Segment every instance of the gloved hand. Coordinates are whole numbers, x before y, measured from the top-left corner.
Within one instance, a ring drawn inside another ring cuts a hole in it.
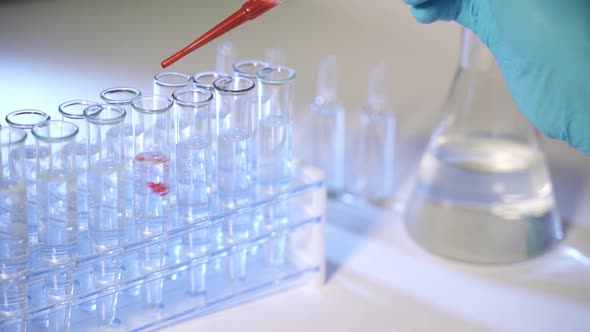
[[[403,0],[407,4],[412,5],[412,13],[420,23],[431,23],[438,20],[453,20],[470,29],[485,43],[495,56],[513,97],[519,107],[536,127],[549,137],[561,139],[576,149],[590,155],[590,0],[569,0],[565,1],[549,0]]]

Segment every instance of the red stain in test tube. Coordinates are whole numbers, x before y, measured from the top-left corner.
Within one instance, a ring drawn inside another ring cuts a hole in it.
[[[243,4],[241,8],[212,28],[187,46],[165,60],[161,64],[162,68],[166,68],[188,54],[220,36],[242,24],[250,20],[252,20],[284,1],[285,0],[250,0]]]
[[[145,161],[149,161],[153,163],[164,163],[164,169],[166,171],[168,171],[168,163],[165,163],[168,159],[166,155],[160,153],[148,152],[144,152],[135,156],[135,160],[144,162]],[[166,196],[170,191],[170,186],[162,182],[153,182],[151,181],[146,184],[151,190],[155,194],[162,196]]]
[[[152,192],[161,196],[164,196],[168,194],[170,190],[170,187],[162,182],[154,183],[155,182],[150,182],[146,185],[152,190]]]

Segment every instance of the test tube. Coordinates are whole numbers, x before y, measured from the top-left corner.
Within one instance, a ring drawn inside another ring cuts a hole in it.
[[[125,242],[125,136],[124,120],[126,116],[126,111],[115,105],[104,104],[91,106],[84,110],[84,116],[87,121],[88,146],[96,146],[96,149],[88,149],[88,207],[88,227],[90,243],[93,254],[101,254],[121,247]],[[96,289],[114,286],[120,281],[121,273],[121,259],[119,255],[95,262],[93,267],[94,283]],[[98,298],[96,302],[98,323],[101,327],[117,325],[116,313],[117,293]]]
[[[216,91],[213,85],[214,81],[222,77],[228,77],[230,76],[222,72],[208,71],[195,74],[193,78],[196,87],[205,89],[213,94],[213,103],[211,113],[211,125],[212,149],[214,152],[211,157],[211,165],[210,169],[212,178],[211,189],[211,197],[217,197],[217,153],[217,139],[219,132],[219,120],[218,116],[220,108],[220,98],[215,98]],[[221,223],[217,223],[209,228],[209,236],[211,240],[211,244],[212,248],[219,249],[223,248],[222,225]],[[218,271],[222,269],[223,258],[218,258],[214,260],[213,268]],[[216,210],[216,206],[213,205],[211,209]]]
[[[321,59],[318,70],[317,94],[310,108],[311,122],[310,120],[311,132],[311,138],[314,142],[310,142],[309,147],[311,151],[311,160],[326,173],[327,186],[329,193],[336,193],[343,190],[343,175],[345,140],[345,112],[338,99],[338,81],[336,56],[331,55]]]
[[[249,167],[250,180],[253,184],[257,182],[256,176],[257,160],[258,155],[257,150],[258,147],[255,141],[257,134],[260,117],[260,86],[258,86],[254,93],[251,100],[252,116],[252,132],[250,146],[251,144],[250,153],[251,153]],[[261,70],[269,67],[272,65],[266,61],[256,60],[243,60],[233,65],[234,75],[250,79],[255,82],[258,82],[257,73]],[[256,237],[260,234],[261,228],[260,220],[257,218],[253,218],[251,232],[252,236]],[[254,256],[258,254],[259,248],[258,246],[252,246],[249,253]]]
[[[252,115],[251,99],[256,87],[254,81],[243,77],[224,77],[214,81],[214,86],[217,92],[217,96],[220,100],[219,121],[219,134],[217,139],[218,181],[218,195],[220,212],[228,212],[246,206],[250,201],[252,191],[249,173],[251,169],[250,159],[251,155]],[[241,215],[228,219],[223,226],[223,234],[224,242],[230,247],[249,238],[251,228],[251,223],[248,215]],[[247,250],[243,249],[229,255],[227,263],[228,273],[231,279],[245,279],[246,275]]]
[[[87,176],[88,164],[87,153],[93,153],[98,149],[97,145],[88,145],[88,138],[86,121],[83,113],[85,108],[98,103],[86,100],[72,100],[62,103],[58,108],[63,120],[73,123],[78,127],[78,133],[75,138],[74,152],[76,160],[77,188],[77,198],[78,206],[77,210],[80,235],[80,240],[78,246],[78,251],[81,256],[86,256],[90,254],[90,244],[88,238],[88,210],[87,195],[88,191]],[[93,284],[91,270],[87,270],[79,271],[76,275],[76,281],[79,285],[79,289],[81,293],[85,293],[93,289]],[[95,301],[87,301],[79,306],[87,311],[93,311],[95,308]]]
[[[74,263],[78,255],[78,219],[76,159],[74,146],[78,128],[75,124],[65,121],[49,120],[36,125],[31,132],[36,139],[37,149],[37,213],[40,253],[41,259],[47,269],[53,270],[45,274],[44,290],[48,302],[57,302],[66,300],[72,296],[73,291]],[[49,314],[49,331],[68,331],[70,327],[70,318],[71,308],[69,304],[65,309]]]
[[[152,95],[142,95],[133,99],[132,103],[133,111],[133,123],[140,133],[134,140],[134,213],[137,240],[144,240],[161,236],[168,227],[170,216],[170,143],[170,110],[173,104],[172,99],[164,96]],[[142,249],[139,253],[140,272],[143,274],[156,273],[163,267],[165,259],[164,255],[165,245],[161,242]],[[160,307],[163,301],[162,294],[163,282],[162,277],[143,284],[144,303],[149,307]]]
[[[101,99],[108,104],[115,105],[125,110],[126,114],[124,121],[124,143],[125,163],[126,195],[125,193],[126,209],[126,219],[132,221],[133,199],[133,195],[132,191],[133,187],[133,143],[134,137],[140,134],[138,130],[133,127],[131,112],[132,112],[131,103],[133,99],[142,94],[138,89],[127,87],[115,87],[113,88],[105,89],[100,94]],[[118,126],[112,129],[114,135],[118,137]]]
[[[62,116],[63,120],[74,123],[79,129],[78,133],[76,136],[75,152],[76,163],[78,199],[78,218],[81,232],[87,231],[87,213],[88,209],[87,200],[87,171],[88,167],[87,156],[87,149],[95,149],[98,147],[87,145],[88,141],[85,121],[83,111],[89,106],[98,104],[97,103],[85,100],[73,100],[62,103],[59,107],[59,112]]]
[[[28,241],[26,177],[25,169],[26,153],[26,148],[25,144],[27,133],[23,130],[6,127],[0,127],[0,281],[0,319],[17,319],[21,316],[20,321],[11,326],[7,326],[3,331],[26,331],[26,320],[22,318],[27,310],[27,285],[25,277],[28,270]]]
[[[258,80],[257,75],[258,72],[263,69],[271,66],[268,62],[257,60],[244,60],[237,63],[233,65],[234,75],[250,79],[255,82]],[[256,133],[260,116],[259,112],[260,92],[258,88],[253,94],[251,101],[251,108],[253,109],[252,116],[252,132]],[[252,158],[251,156],[252,169],[255,169],[256,159],[256,152],[255,147],[252,150]]]
[[[258,80],[257,75],[258,72],[263,69],[271,66],[268,62],[257,60],[244,60],[237,63],[233,65],[234,75],[250,79],[255,82]],[[259,106],[260,98],[260,89],[257,89],[253,94],[251,101],[252,115],[252,132],[256,133],[260,116],[259,112],[260,104]],[[256,148],[253,143],[252,155],[251,160],[252,166],[253,171],[256,166]]]
[[[154,94],[162,96],[171,97],[174,91],[187,87],[193,86],[192,76],[186,74],[177,72],[164,72],[154,76],[153,82],[154,84]],[[171,177],[173,180],[175,177],[175,150],[176,140],[174,127],[176,114],[174,113],[174,109],[170,109],[171,122],[170,127],[173,137],[170,141],[170,155]],[[176,185],[172,183],[173,187]]]
[[[198,225],[182,237],[183,251],[187,259],[199,259],[199,265],[189,267],[187,274],[187,294],[198,295],[205,293],[205,286],[207,259],[202,257],[208,250],[208,227],[211,208],[211,190],[213,179],[211,169],[212,144],[211,119],[211,102],[213,98],[212,93],[204,89],[196,88],[188,88],[173,92],[177,118],[176,128],[177,144],[177,173],[177,203],[180,226]]]
[[[283,193],[291,181],[292,153],[292,115],[294,82],[296,75],[293,69],[283,66],[276,66],[263,69],[257,74],[260,84],[261,100],[259,128],[256,137],[258,155],[257,160],[257,175],[258,185],[257,194],[261,197]],[[262,213],[257,219],[262,219],[262,223],[268,232],[278,232],[288,221],[288,206],[286,202],[280,202],[272,206],[263,208]],[[268,241],[265,245],[265,257],[268,264],[277,265],[284,263],[286,251],[287,239],[284,234]]]
[[[219,125],[218,116],[220,105],[219,98],[215,98],[215,89],[213,83],[218,79],[222,77],[228,77],[229,75],[222,72],[210,71],[198,73],[193,76],[193,80],[196,87],[208,90],[213,94],[214,98],[214,104],[213,108],[211,112],[212,120],[212,137],[216,138],[219,132]],[[215,139],[213,143],[216,144]]]
[[[35,139],[29,132],[37,124],[50,119],[49,115],[39,110],[31,109],[25,109],[12,112],[5,116],[5,120],[11,128],[26,130],[28,134],[24,144],[25,154],[25,168],[27,176],[26,180],[27,186],[28,221],[29,233],[29,245],[33,248],[37,247],[38,243],[38,238],[36,216],[36,195],[37,153]]]
[[[133,218],[133,160],[134,156],[133,147],[134,138],[140,134],[139,128],[134,128],[131,103],[133,99],[141,94],[140,90],[130,87],[115,87],[103,90],[100,94],[101,99],[108,104],[115,105],[125,110],[126,114],[124,121],[124,143],[125,165],[125,204],[126,208],[125,217],[126,217],[125,224],[126,242],[135,242],[135,230]],[[123,258],[123,263],[122,278],[124,280],[136,277],[138,274],[138,264],[136,255],[132,254],[126,254]],[[126,289],[124,293],[136,296],[140,294],[140,286]],[[114,129],[112,129],[114,133],[118,132]]]
[[[169,97],[171,98],[174,91],[184,88],[194,86],[191,76],[183,73],[175,72],[164,72],[155,75],[153,80],[154,86],[154,94]],[[176,117],[175,108],[169,110],[170,116],[170,133],[172,137],[170,141],[169,155],[171,187],[170,203],[171,207],[170,227],[175,228],[179,226],[178,221],[176,205],[176,146],[177,140],[175,127],[176,121]],[[166,255],[175,263],[180,263],[182,254],[181,253],[182,245],[180,240],[173,245],[171,244],[168,245]],[[179,273],[174,273],[168,277],[174,280],[178,278]]]
[[[387,72],[385,64],[372,64],[369,69],[368,96],[368,103],[361,113],[361,123],[359,143],[356,190],[361,197],[372,203],[380,205],[386,203],[393,193],[393,162],[395,138],[395,118],[389,106]]]

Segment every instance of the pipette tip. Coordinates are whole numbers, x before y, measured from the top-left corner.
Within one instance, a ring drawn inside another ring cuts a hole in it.
[[[231,30],[245,22],[253,19],[259,16],[283,1],[271,0],[250,0],[245,2],[241,8],[222,21],[196,40],[183,49],[161,62],[162,68],[166,68],[193,51]]]

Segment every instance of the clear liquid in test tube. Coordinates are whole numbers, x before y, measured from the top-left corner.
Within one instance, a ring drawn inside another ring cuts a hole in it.
[[[250,175],[251,167],[250,159],[251,155],[252,115],[251,99],[256,87],[254,81],[243,77],[224,77],[215,81],[214,86],[217,92],[217,96],[220,100],[219,123],[219,134],[217,139],[218,181],[218,189],[219,211],[228,212],[246,206],[250,201],[252,193],[252,187]],[[223,223],[223,239],[226,245],[231,247],[248,239],[252,228],[250,217],[248,214],[233,217]],[[227,257],[227,266],[229,277],[233,279],[246,279],[247,249],[243,249],[231,254]]]
[[[172,98],[156,95],[142,95],[132,100],[134,124],[141,134],[135,137],[134,144],[134,216],[137,240],[145,240],[160,236],[169,228],[170,212],[170,192],[171,188],[170,169],[170,113],[173,103]],[[166,246],[162,243],[156,243],[140,250],[138,259],[140,267],[139,272],[147,277],[157,274],[164,266]],[[158,307],[162,305],[163,299],[163,280],[160,278],[143,284],[144,303],[149,307]]]
[[[176,130],[177,142],[177,179],[177,205],[179,222],[181,226],[193,226],[190,232],[184,235],[182,239],[182,251],[186,259],[197,260],[188,268],[186,276],[187,282],[186,293],[193,295],[203,295],[206,291],[207,258],[205,255],[209,247],[209,237],[208,232],[212,202],[211,190],[213,181],[212,172],[212,157],[211,102],[214,95],[206,89],[194,88],[189,88],[175,91],[173,95],[177,117]]]
[[[185,88],[195,86],[191,76],[180,72],[163,72],[154,76],[153,81],[153,86],[154,94],[166,97],[171,98],[174,91]],[[170,222],[170,227],[175,228],[179,226],[178,221],[176,205],[176,194],[177,190],[176,185],[176,146],[177,140],[175,127],[176,121],[176,117],[175,108],[169,110],[170,116],[170,139],[169,158],[171,183],[170,196],[171,213]],[[166,254],[170,260],[176,263],[180,263],[182,255],[181,251],[182,245],[179,240],[175,245],[168,246]],[[179,273],[174,273],[168,277],[174,280],[178,278]],[[163,126],[163,122],[158,125]]]
[[[125,205],[126,209],[125,216],[125,226],[126,242],[135,242],[135,228],[133,218],[133,157],[134,159],[133,143],[136,136],[140,135],[139,128],[133,126],[133,120],[131,103],[133,99],[141,94],[140,90],[129,87],[115,87],[104,90],[99,94],[104,103],[115,105],[125,110],[126,114],[124,121],[124,145],[125,167]],[[137,277],[138,273],[138,265],[137,256],[134,252],[123,256],[123,262],[122,279],[128,279]],[[125,294],[136,296],[140,294],[140,286],[125,289]],[[111,128],[112,135],[117,138],[119,134],[115,128]]]
[[[44,267],[53,270],[45,275],[44,288],[47,302],[51,303],[65,301],[73,295],[74,269],[74,262],[78,256],[79,228],[78,219],[76,157],[74,148],[78,128],[75,124],[65,121],[49,120],[36,125],[31,131],[37,142],[37,166],[38,170],[37,179],[37,214],[40,254]],[[71,308],[69,304],[64,310],[50,313],[48,319],[48,330],[53,331],[69,331]]]
[[[174,91],[188,87],[194,86],[193,81],[191,76],[183,73],[175,72],[164,72],[154,76],[153,81],[153,88],[154,94],[171,98]],[[170,111],[171,123],[170,125],[172,137],[170,141],[171,146],[170,149],[170,160],[172,168],[171,171],[171,177],[175,179],[175,151],[176,139],[174,127],[176,115],[173,108]]]
[[[223,72],[209,71],[197,73],[192,77],[196,87],[208,90],[213,94],[213,99],[211,107],[211,138],[212,136],[211,148],[213,152],[210,159],[211,163],[210,167],[210,171],[212,179],[211,184],[211,196],[213,200],[211,207],[212,210],[217,211],[216,198],[218,193],[217,186],[218,181],[217,170],[217,140],[219,132],[219,127],[220,123],[218,115],[220,111],[220,98],[216,98],[216,92],[213,83],[218,79],[222,77],[229,77],[229,75]],[[220,222],[209,226],[209,236],[211,247],[216,250],[223,248],[222,225]],[[213,266],[216,271],[220,271],[223,267],[223,258],[219,257],[214,260]]]
[[[14,128],[0,127],[0,281],[0,319],[11,318],[17,319],[23,316],[27,309],[27,290],[26,275],[29,269],[28,258],[28,247],[29,241],[27,219],[27,203],[25,163],[26,159],[26,148],[25,144],[27,133],[23,130]],[[15,324],[1,329],[5,331],[26,331],[26,321],[22,318]]]
[[[34,136],[29,132],[34,126],[46,120],[50,120],[50,116],[43,111],[32,109],[24,109],[9,113],[5,118],[6,121],[11,128],[26,130],[28,134],[24,143],[25,155],[25,170],[28,175],[26,179],[27,185],[27,200],[28,210],[27,214],[29,231],[29,244],[31,248],[36,248],[38,244],[36,213],[36,187],[37,161],[36,159],[37,149]]]
[[[87,230],[88,230],[88,205],[87,198],[88,192],[87,173],[89,165],[87,155],[95,153],[98,148],[96,144],[89,144],[88,137],[86,120],[83,113],[86,108],[93,105],[98,105],[95,102],[86,100],[73,100],[62,103],[58,108],[63,120],[73,123],[78,127],[78,133],[75,138],[74,151],[76,161],[75,165],[76,169],[77,187],[78,217],[80,236],[80,240],[78,249],[80,256],[86,256],[90,254],[90,247]],[[76,279],[81,293],[85,293],[93,289],[92,285],[93,283],[90,268],[76,274]],[[88,301],[79,306],[87,311],[95,311],[95,301]]]
[[[257,195],[259,199],[284,192],[290,183],[291,179],[292,157],[292,118],[294,82],[296,74],[293,69],[283,66],[276,66],[263,69],[257,74],[260,85],[260,117],[258,130],[256,134],[257,150]],[[286,225],[289,219],[289,207],[284,201],[262,209],[262,213],[256,218],[261,219],[262,224],[266,231],[280,234],[267,242],[264,249],[267,263],[274,265],[279,265],[285,262],[287,247],[287,239],[285,235],[281,235],[282,228]]]
[[[88,166],[87,157],[88,149],[93,150],[98,148],[94,145],[88,145],[86,122],[84,118],[83,111],[89,106],[98,104],[95,102],[84,100],[73,100],[62,103],[59,107],[59,111],[64,121],[72,122],[78,126],[79,130],[76,136],[75,149],[77,179],[78,201],[78,218],[80,225],[80,231],[83,232],[87,230],[87,213],[88,209],[87,200],[87,172]]]
[[[89,207],[88,216],[88,230],[92,254],[99,254],[120,248],[126,242],[125,229],[125,151],[125,133],[124,120],[126,116],[126,111],[115,105],[102,104],[88,107],[84,112],[84,116],[87,121],[89,145],[97,145],[97,150],[88,150],[88,203]],[[97,289],[116,286],[121,279],[122,261],[119,255],[102,260],[95,261],[93,268],[94,284]],[[120,324],[116,316],[118,292],[101,297],[96,300],[98,326],[116,326]]]
[[[252,184],[257,182],[256,176],[257,162],[258,155],[257,151],[258,147],[256,140],[260,118],[260,88],[258,81],[257,73],[261,70],[272,66],[269,62],[251,59],[237,62],[233,66],[234,75],[250,79],[256,83],[257,87],[254,93],[251,101],[252,115],[252,132],[250,145],[250,170],[249,172]],[[260,234],[262,226],[258,218],[253,218],[251,231],[251,235],[255,237]],[[259,246],[252,246],[250,250],[251,255],[256,256],[259,251]]]

